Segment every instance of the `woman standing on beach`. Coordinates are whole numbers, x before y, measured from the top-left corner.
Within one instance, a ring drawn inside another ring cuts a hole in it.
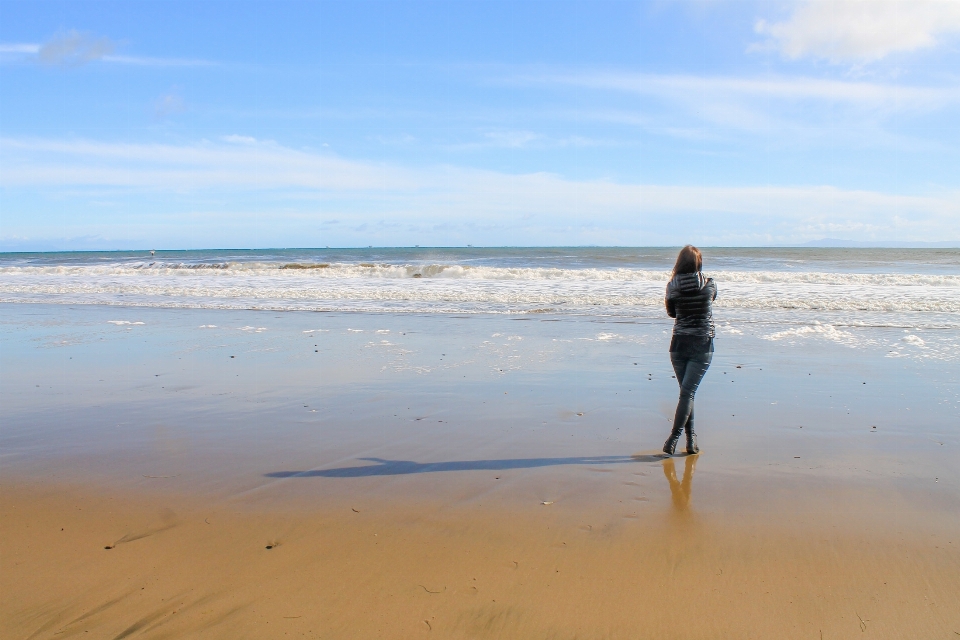
[[[670,347],[670,357],[680,388],[680,393],[672,431],[663,448],[664,453],[673,456],[682,431],[686,431],[686,450],[688,454],[699,453],[694,425],[694,395],[712,360],[714,349],[715,328],[712,316],[712,303],[717,295],[717,289],[713,279],[704,277],[701,272],[702,264],[701,252],[695,246],[687,245],[680,250],[671,278],[666,288],[665,305],[669,316],[676,319]]]

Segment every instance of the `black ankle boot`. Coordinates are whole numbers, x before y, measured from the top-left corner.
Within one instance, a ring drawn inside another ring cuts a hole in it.
[[[673,455],[681,435],[683,431],[682,428],[675,428],[666,441],[663,447],[663,452],[669,455]]]
[[[697,434],[691,429],[686,430],[686,450],[687,454],[694,454],[699,453],[699,449],[697,441]]]

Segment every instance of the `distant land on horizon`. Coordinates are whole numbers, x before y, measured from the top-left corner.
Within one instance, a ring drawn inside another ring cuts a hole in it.
[[[785,247],[792,246],[826,248],[960,248],[960,240],[933,242],[878,241],[870,241],[860,242],[836,239],[825,238],[823,239],[810,241],[799,245],[781,245]]]
[[[537,245],[527,246],[499,245],[495,246],[473,245],[433,246],[426,245],[406,246],[388,246],[384,245],[345,247],[236,247],[208,248],[80,248],[72,249],[60,248],[50,245],[29,249],[18,247],[0,245],[0,254],[27,253],[105,253],[148,252],[152,250],[159,252],[190,251],[262,251],[295,250],[352,250],[369,248],[376,249],[422,249],[426,250],[447,249],[485,249],[510,248],[514,249],[535,248],[673,248],[681,245],[638,245],[634,246],[606,245]],[[947,249],[960,248],[960,240],[934,242],[884,241],[855,241],[826,238],[800,243],[760,245],[718,245],[700,244],[704,248],[755,249],[772,248],[888,248]]]

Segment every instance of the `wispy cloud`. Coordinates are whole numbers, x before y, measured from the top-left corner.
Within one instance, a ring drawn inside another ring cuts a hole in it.
[[[247,136],[236,134],[231,134],[222,137],[222,141],[234,144],[254,145],[258,143],[257,139],[251,136]]]
[[[33,43],[0,43],[0,54],[35,54],[39,52],[41,45]]]
[[[877,61],[893,53],[914,51],[934,47],[942,41],[942,37],[960,33],[960,2],[954,0],[801,0],[787,20],[771,22],[761,19],[756,22],[754,31],[769,38],[764,42],[753,47],[777,50],[784,56],[791,59],[808,57],[825,59],[835,63],[861,63]]]
[[[568,87],[618,93],[637,98],[633,107],[638,110],[637,124],[648,131],[701,139],[715,137],[723,131],[774,134],[780,138],[799,135],[808,140],[818,130],[828,131],[832,137],[841,129],[847,138],[870,128],[869,136],[861,136],[858,144],[879,145],[887,138],[881,128],[895,117],[922,115],[960,106],[960,85],[930,86],[775,75],[761,77],[707,76],[684,74],[654,74],[599,70],[586,72],[544,73],[513,76],[505,81],[527,86]]]
[[[46,66],[78,67],[92,62],[149,67],[186,67],[215,66],[215,62],[199,59],[121,55],[114,52],[119,46],[111,39],[73,30],[69,30],[58,34],[44,43],[0,43],[0,60],[33,60]]]
[[[301,198],[319,203],[318,220],[337,219],[354,226],[374,222],[469,225],[476,224],[514,226],[521,220],[534,220],[541,228],[557,230],[587,222],[606,228],[637,228],[642,219],[661,227],[686,228],[691,214],[724,221],[724,228],[778,229],[796,239],[811,239],[817,229],[869,230],[873,237],[924,239],[960,237],[960,192],[901,194],[823,186],[760,185],[725,186],[634,184],[600,180],[572,180],[550,173],[513,174],[445,165],[419,169],[351,160],[316,152],[297,150],[243,136],[228,136],[224,142],[177,146],[109,143],[83,140],[0,139],[0,187],[7,189],[96,189],[113,188],[181,193],[203,191],[228,192],[240,200],[255,192],[259,198],[272,191],[280,199]]]
[[[960,87],[930,87],[799,77],[774,76],[762,78],[747,78],[730,76],[659,75],[617,72],[574,73],[519,77],[520,81],[544,84],[559,84],[666,97],[675,99],[704,101],[717,98],[765,98],[795,101],[807,100],[901,109],[932,109],[960,101]]]
[[[529,149],[536,150],[593,147],[605,147],[622,146],[625,142],[618,140],[600,139],[577,135],[571,135],[559,137],[523,130],[516,131],[510,130],[499,130],[482,133],[481,139],[468,142],[446,145],[445,149],[460,151],[466,151],[496,149]],[[541,112],[541,116],[546,115]]]
[[[374,140],[384,145],[408,145],[417,141],[417,138],[410,134],[404,133],[393,135],[382,135],[370,136],[369,139]]]
[[[190,145],[180,145],[110,143],[85,140],[61,140],[14,138],[0,138],[0,185],[25,187],[46,185],[135,187],[157,189],[206,189],[227,187],[250,189],[298,188],[310,190],[333,189],[337,190],[407,188],[420,184],[412,173],[397,169],[386,170],[375,165],[353,162],[336,157],[297,150],[245,136],[231,135],[224,138],[225,144],[206,142]]]
[[[109,55],[102,58],[102,62],[147,67],[201,67],[218,66],[218,63],[212,61],[199,59],[174,58]]]
[[[485,133],[485,139],[491,146],[507,148],[521,148],[536,140],[540,137],[538,134],[528,131],[493,131]]]

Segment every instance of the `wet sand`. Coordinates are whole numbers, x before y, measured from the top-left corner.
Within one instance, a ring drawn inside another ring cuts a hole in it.
[[[49,486],[4,486],[2,508],[4,637],[68,637],[89,631],[97,637],[413,637],[430,635],[454,638],[820,637],[846,638],[862,631],[873,637],[949,637],[960,625],[960,542],[956,528],[913,511],[888,531],[858,517],[728,517],[697,514],[683,485],[687,459],[644,466],[652,473],[680,471],[671,497],[626,515],[623,509],[539,504],[508,505],[497,499],[461,504],[412,498],[401,502],[357,498],[355,506],[271,510],[191,501],[179,496],[132,496]]]
[[[960,634],[960,503],[955,416],[957,365],[894,360],[833,344],[767,345],[727,338],[697,398],[703,454],[666,460],[656,455],[676,393],[662,346],[669,325],[584,321],[529,324],[505,318],[451,318],[2,306],[4,324],[2,464],[0,474],[0,635],[13,638],[140,637],[750,638],[955,637]]]

